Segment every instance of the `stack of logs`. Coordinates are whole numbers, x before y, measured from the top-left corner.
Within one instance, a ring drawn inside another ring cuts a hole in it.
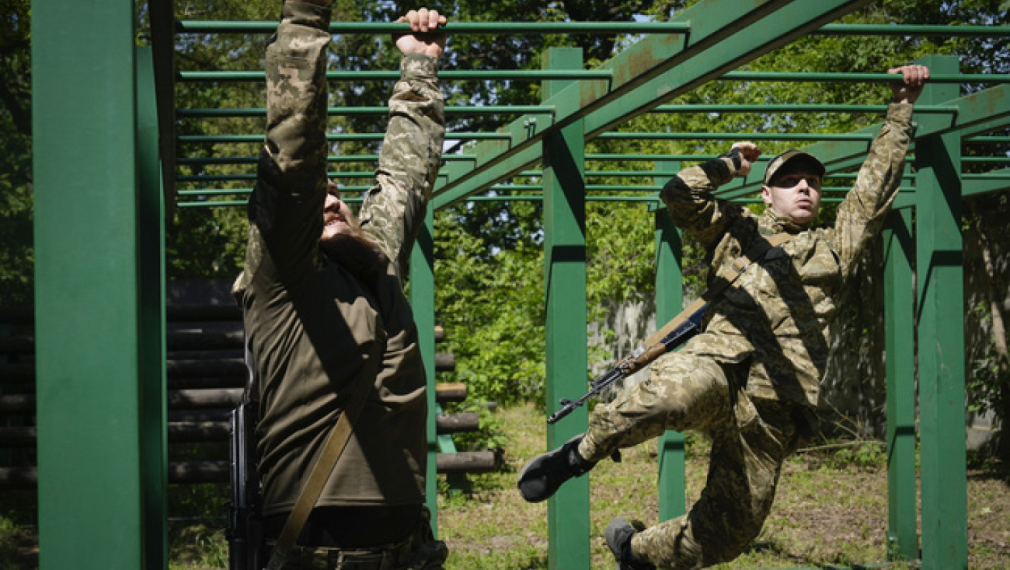
[[[170,459],[173,449],[188,445],[212,442],[226,443],[229,437],[229,412],[238,403],[246,383],[247,371],[243,357],[242,317],[238,306],[170,306],[167,311],[167,433]],[[37,484],[34,380],[35,376],[33,320],[31,308],[19,309],[0,309],[0,489],[31,488]],[[227,482],[229,478],[228,445],[206,447],[221,450],[221,456],[199,461],[169,461],[168,482],[176,483]],[[496,467],[494,453],[490,451],[437,453],[437,469],[439,473],[458,474],[491,471]],[[438,435],[475,431],[479,428],[478,414],[474,411],[454,414],[437,414],[436,423]],[[463,383],[437,383],[436,400],[441,404],[465,401],[468,391]],[[436,357],[436,371],[452,371],[456,365],[452,354],[439,353]],[[441,329],[436,327],[436,341],[441,339]]]

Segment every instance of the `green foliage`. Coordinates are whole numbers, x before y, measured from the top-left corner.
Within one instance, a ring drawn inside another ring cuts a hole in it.
[[[968,410],[982,414],[992,411],[999,420],[1005,421],[1010,410],[1003,408],[1008,400],[1003,393],[1010,388],[1010,369],[1004,355],[1000,354],[996,347],[996,341],[994,337],[981,351],[976,347],[974,358],[968,364],[971,371],[965,390],[969,395]],[[980,302],[971,309],[980,322],[991,322],[993,318],[988,303]],[[1010,339],[1003,339],[1004,346]]]
[[[30,137],[14,130],[11,123],[0,108],[0,143],[0,306],[30,306],[34,300],[33,281],[34,262],[33,233],[33,197],[31,179],[31,154]]]
[[[229,555],[227,542],[222,528],[218,525],[196,524],[172,524],[169,530],[169,555],[170,561],[169,570],[210,569],[227,568],[229,563]]]
[[[480,235],[467,233],[457,222],[458,209],[436,215],[436,237],[435,256],[437,320],[446,330],[446,348],[456,356],[458,380],[465,383],[474,397],[504,404],[536,398],[542,389],[544,316],[542,298],[542,249],[531,239],[518,240],[511,250],[497,249]],[[525,207],[520,204],[515,207],[521,212]]]
[[[32,241],[33,215],[30,95],[30,23],[31,5],[28,0],[0,0],[0,74],[4,78],[0,83],[0,306],[29,305],[33,302],[33,287],[34,253]]]
[[[836,469],[844,468],[849,466],[867,469],[878,469],[886,466],[887,455],[885,443],[877,441],[861,441],[851,445],[844,446],[833,453],[827,464]]]
[[[480,429],[475,432],[466,432],[453,435],[453,442],[458,451],[479,451],[489,449],[495,451],[504,450],[508,440],[502,432],[502,427],[497,415],[491,410],[497,405],[491,405],[487,402],[469,397],[465,403],[448,404],[445,408],[446,413],[478,412]]]

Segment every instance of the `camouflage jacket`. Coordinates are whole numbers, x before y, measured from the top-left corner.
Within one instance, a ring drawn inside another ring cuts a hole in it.
[[[277,32],[267,48],[267,134],[248,211],[250,226],[245,265],[232,290],[244,310],[247,340],[255,361],[260,397],[260,420],[257,427],[258,465],[264,487],[264,513],[269,515],[290,510],[317,454],[353,390],[368,390],[368,396],[351,438],[320,497],[319,506],[392,505],[418,504],[424,502],[426,459],[426,381],[411,310],[404,295],[401,280],[436,177],[444,135],[444,115],[435,59],[415,54],[402,59],[400,78],[389,101],[390,117],[374,184],[367,194],[359,216],[363,233],[385,254],[386,270],[366,281],[356,269],[321,252],[319,244],[327,182],[326,137],[327,86],[325,77],[330,10],[287,0]]]
[[[747,391],[752,397],[815,405],[828,356],[830,326],[836,311],[835,299],[870,242],[879,232],[898,190],[911,134],[912,104],[891,104],[886,120],[859,172],[856,183],[838,209],[834,226],[814,229],[792,223],[769,208],[759,216],[743,206],[715,198],[711,192],[737,174],[732,159],[722,158],[682,170],[660,193],[675,224],[690,233],[706,247],[710,286],[762,238],[785,231],[794,236],[783,245],[770,249],[758,263],[751,264],[725,293],[712,302],[703,332],[687,343],[683,350],[723,362],[748,366]]]

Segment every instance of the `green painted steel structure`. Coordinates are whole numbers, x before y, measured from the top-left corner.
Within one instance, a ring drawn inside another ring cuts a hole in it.
[[[35,208],[38,470],[40,566],[47,569],[93,567],[130,569],[167,566],[163,347],[162,202],[160,194],[157,129],[151,50],[135,51],[133,1],[121,0],[96,4],[37,2],[32,7]]]
[[[33,3],[33,39],[38,397],[39,520],[43,570],[71,567],[132,568],[167,567],[164,339],[164,222],[166,209],[210,203],[176,201],[179,196],[215,195],[215,189],[177,191],[176,164],[255,163],[254,156],[175,160],[175,145],[216,140],[260,142],[261,134],[224,139],[184,139],[172,132],[173,119],[262,116],[262,109],[173,109],[171,2],[151,4],[153,50],[134,48],[133,3],[120,0],[94,6],[52,1]],[[612,133],[613,128],[644,112],[754,112],[753,107],[664,104],[711,80],[882,82],[890,78],[876,74],[745,74],[734,69],[806,34],[915,34],[1007,35],[1002,27],[852,26],[831,23],[867,0],[702,0],[670,23],[640,25],[643,38],[595,70],[584,71],[579,53],[552,49],[540,71],[514,75],[514,79],[545,81],[541,104],[510,108],[449,108],[450,114],[502,113],[518,116],[496,133],[453,133],[449,138],[481,140],[464,154],[446,155],[432,205],[434,210],[469,199],[544,200],[548,413],[560,397],[584,392],[586,379],[585,206],[586,200],[637,200],[656,206],[656,191],[676,168],[676,161],[709,157],[585,154],[585,143],[596,138],[650,138],[653,133]],[[888,552],[893,558],[920,559],[923,569],[967,568],[964,427],[963,331],[948,324],[962,320],[964,308],[945,299],[962,299],[960,197],[1008,189],[1010,168],[976,175],[962,174],[961,144],[1004,141],[987,135],[1010,124],[1007,76],[959,76],[955,59],[928,58],[935,77],[916,109],[915,172],[902,192],[883,237],[886,261],[889,482]],[[589,510],[588,477],[569,483],[549,504],[550,568],[589,568]],[[411,293],[429,377],[434,377],[434,234],[430,212],[412,258]],[[657,320],[671,318],[681,306],[679,236],[661,208],[656,210]],[[859,165],[879,124],[854,133],[776,135],[768,138],[817,142],[808,146],[835,174]],[[663,519],[683,513],[683,439],[673,433],[663,436],[660,457],[660,511]],[[587,185],[586,160],[651,160],[654,171],[620,172],[621,176],[652,176],[651,186]],[[266,33],[273,23],[191,22],[178,24],[177,33]],[[922,545],[918,544],[915,486],[916,383],[918,379],[922,468]],[[542,185],[513,187],[543,194],[487,197],[479,194],[517,175],[542,177]],[[785,105],[761,108],[765,112],[882,112],[882,106]],[[547,431],[546,447],[553,447],[585,429],[585,409]],[[616,26],[518,24],[515,33],[600,33]],[[751,176],[722,187],[721,197],[749,201],[761,185]],[[394,24],[334,24],[334,33],[387,33],[398,29]],[[244,80],[262,77],[254,71],[180,76],[179,80]],[[502,23],[450,24],[451,33],[502,33]],[[429,435],[429,507],[435,508],[435,454],[440,442]],[[731,140],[761,137],[731,133],[672,133],[664,137]],[[959,98],[957,83],[983,80],[995,86]],[[330,109],[331,114],[383,114],[385,108]],[[640,196],[586,196],[588,191],[637,190]],[[116,525],[92,525],[96,513],[115,512]],[[330,157],[333,162],[377,160],[375,155]],[[228,200],[213,205],[241,206],[245,200]],[[456,79],[481,77],[467,72]]]
[[[586,318],[586,242],[584,174],[584,140],[581,121],[575,121],[545,137],[543,148],[544,239],[546,316],[545,327],[546,410],[551,413],[557,409],[559,399],[585,390],[588,361]],[[549,568],[556,570],[564,568],[587,568],[589,564],[589,477],[580,477],[564,486],[548,503],[549,549]],[[547,426],[546,449],[556,448],[584,430],[588,415],[584,407],[572,413],[571,420]],[[569,69],[582,67],[582,52],[576,48],[553,48],[544,55],[544,67]],[[570,86],[571,82],[549,81],[543,85],[543,97],[549,100]],[[570,106],[578,106],[578,101],[569,101]]]
[[[650,206],[654,210],[656,249],[656,279],[655,284],[656,328],[676,317],[684,305],[682,262],[682,236],[680,230],[674,226],[666,209],[658,201]],[[686,513],[685,480],[685,443],[683,434],[669,429],[658,441],[658,463],[659,473],[658,486],[659,520],[669,520]],[[680,170],[680,162],[675,160],[657,160],[654,164],[654,184],[662,186]]]

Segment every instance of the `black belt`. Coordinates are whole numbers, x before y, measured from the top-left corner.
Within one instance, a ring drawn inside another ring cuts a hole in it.
[[[313,510],[299,536],[297,544],[307,546],[339,548],[367,548],[401,542],[406,539],[417,526],[423,505],[404,505],[384,507],[318,507]],[[264,535],[267,540],[276,541],[288,517],[288,511],[264,517]]]

